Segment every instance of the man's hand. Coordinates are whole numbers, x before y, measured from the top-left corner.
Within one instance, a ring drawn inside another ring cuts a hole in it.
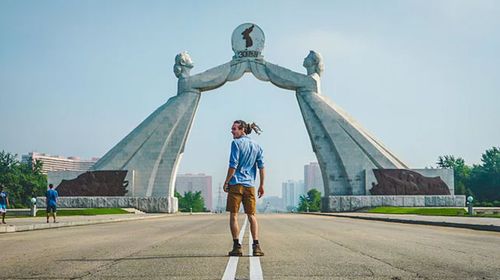
[[[229,184],[228,183],[224,183],[223,188],[224,192],[226,192],[226,194],[229,190]]]
[[[258,189],[258,198],[261,198],[264,194],[264,190],[263,186],[260,186]]]

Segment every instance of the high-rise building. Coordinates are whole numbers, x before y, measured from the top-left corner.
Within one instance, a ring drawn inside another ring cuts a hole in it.
[[[35,163],[38,160],[42,161],[43,164],[42,169],[42,173],[46,174],[50,171],[85,171],[89,170],[92,165],[99,159],[97,158],[93,158],[90,160],[83,160],[77,157],[70,157],[54,156],[48,155],[44,153],[31,152],[26,155],[22,155],[21,162],[30,164],[31,165]]]
[[[292,180],[286,180],[288,181],[282,183],[282,189],[283,207],[287,210],[291,210],[297,207],[299,203],[299,197],[304,194],[304,184],[302,180],[298,181]]]
[[[186,174],[178,174],[176,178],[175,189],[179,194],[184,195],[185,192],[196,192],[200,191],[205,203],[205,208],[209,210],[213,210],[212,197],[212,177],[204,174],[192,174],[188,173]]]
[[[305,165],[304,168],[304,192],[306,193],[310,190],[314,188],[318,189],[324,196],[324,189],[322,176],[319,164],[316,162],[312,162],[310,163]]]

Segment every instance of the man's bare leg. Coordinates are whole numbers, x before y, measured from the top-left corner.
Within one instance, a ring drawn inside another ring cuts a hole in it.
[[[258,240],[258,224],[256,216],[253,214],[247,214],[249,222],[250,222],[250,227],[253,240]]]
[[[230,213],[230,228],[233,239],[238,239],[239,237],[239,229],[238,218],[238,214],[237,212],[235,213]]]
[[[233,249],[227,254],[230,256],[242,256],[242,249],[238,239],[239,237],[239,232],[238,217],[238,213],[230,213],[230,228],[233,239]]]
[[[255,214],[247,214],[248,218],[250,222],[250,228],[253,240],[253,243],[252,247],[253,251],[253,256],[264,256],[264,254],[261,249],[260,246],[259,242],[258,229],[258,223]]]

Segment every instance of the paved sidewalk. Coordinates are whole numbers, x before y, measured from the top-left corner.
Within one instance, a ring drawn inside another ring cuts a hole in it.
[[[372,213],[350,212],[344,213],[303,213],[308,214],[341,217],[359,219],[404,223],[430,225],[463,228],[500,232],[500,218],[472,217],[441,216],[412,215],[410,214],[378,214]]]
[[[50,219],[50,223],[46,223],[46,217],[42,217],[6,218],[7,225],[0,225],[0,234],[14,232],[35,230],[55,228],[63,227],[95,224],[115,222],[135,220],[158,218],[173,215],[179,215],[177,214],[114,214],[112,215],[77,216],[65,216],[57,217],[57,223],[52,223],[52,216]]]

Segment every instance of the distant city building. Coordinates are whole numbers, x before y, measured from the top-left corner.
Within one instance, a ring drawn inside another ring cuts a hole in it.
[[[78,157],[70,157],[54,156],[48,155],[44,153],[31,152],[26,155],[22,155],[21,162],[30,164],[31,165],[35,163],[37,159],[43,162],[42,173],[46,174],[50,171],[88,171],[93,164],[97,163],[98,158],[93,158],[90,160],[83,160]]]
[[[186,173],[188,174],[178,174],[176,178],[175,189],[179,194],[184,195],[185,192],[196,192],[200,191],[205,203],[205,208],[209,210],[213,210],[212,195],[212,177],[204,174],[192,174]]]
[[[285,210],[283,206],[283,200],[281,197],[277,196],[265,196],[262,198],[262,202],[257,206],[258,211],[263,213],[270,212],[283,211]]]
[[[289,180],[287,181],[282,183],[282,193],[283,207],[287,210],[289,211],[297,207],[299,203],[299,197],[304,194],[304,183],[302,180],[298,181],[293,180]]]
[[[324,189],[322,176],[320,168],[318,163],[316,162],[312,162],[310,163],[305,165],[304,168],[304,192],[306,193],[310,190],[314,188],[318,189],[324,196]]]

